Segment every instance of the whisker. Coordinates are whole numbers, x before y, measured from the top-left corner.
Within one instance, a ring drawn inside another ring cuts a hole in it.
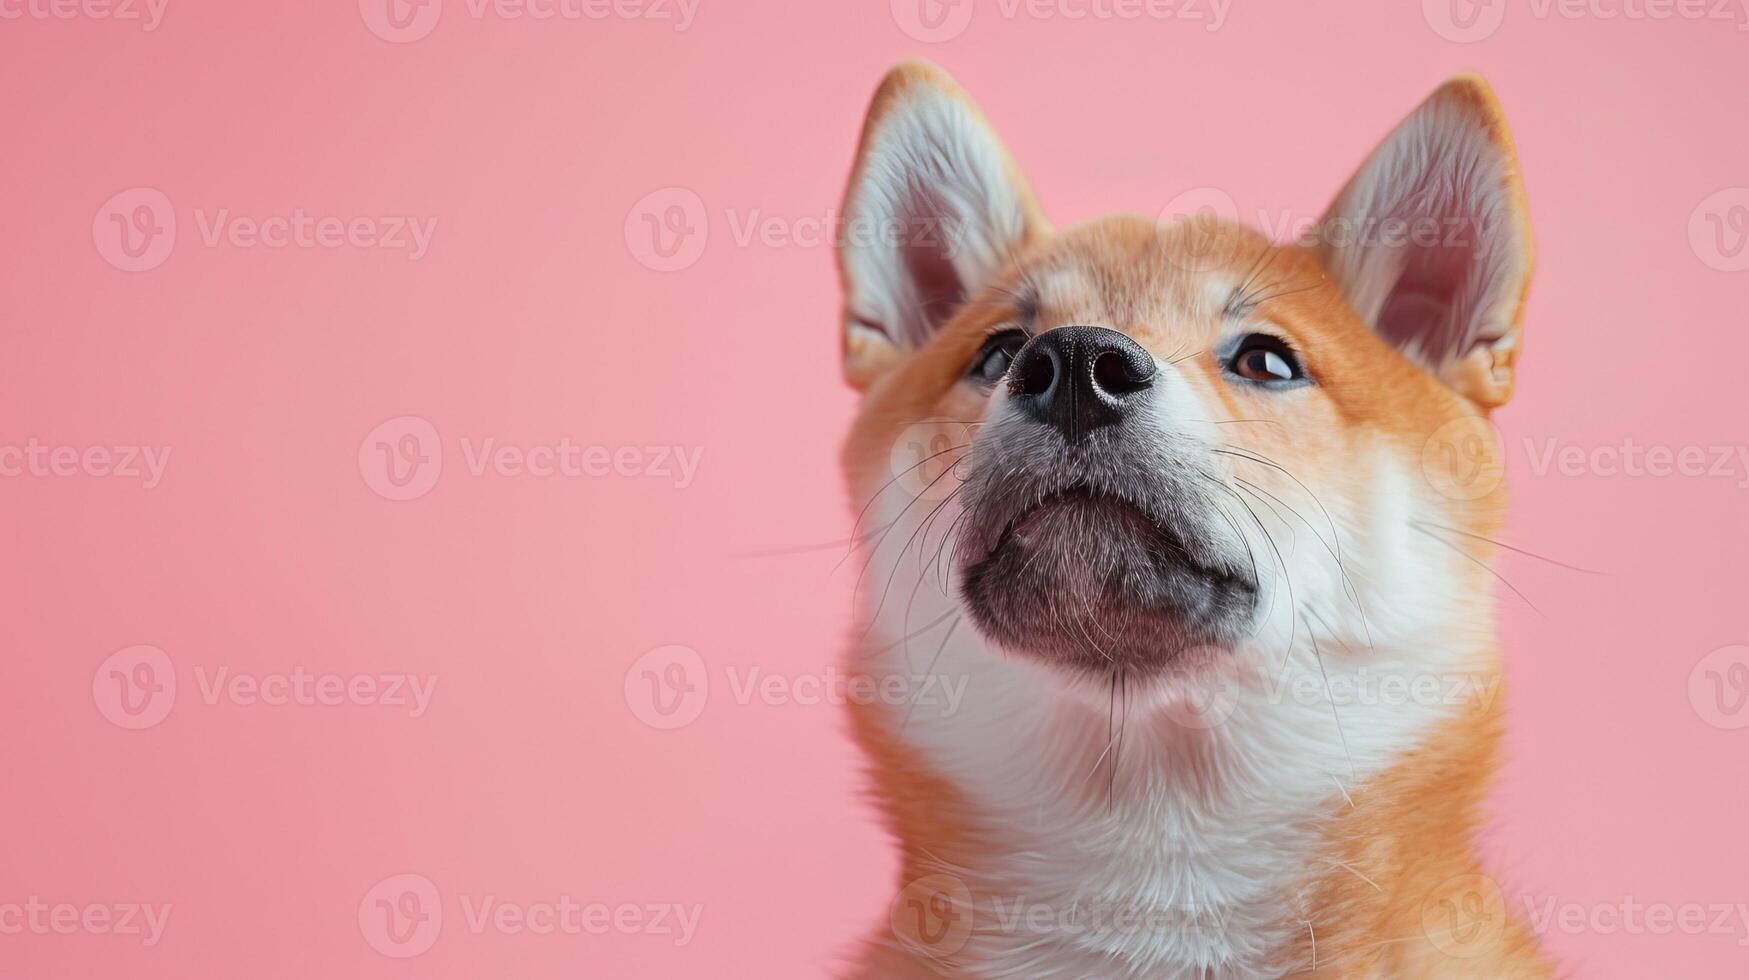
[[[1115,716],[1115,708],[1117,693],[1117,671],[1111,674],[1110,692],[1108,702],[1108,722],[1107,733],[1108,741],[1085,778],[1083,784],[1097,774],[1106,757],[1111,751],[1116,741],[1114,732]]]
[[[1270,424],[1280,426],[1285,426],[1280,420],[1268,419],[1236,419],[1218,420],[1196,419],[1186,419],[1186,421],[1214,425],[1243,424]]]
[[[948,619],[959,614],[957,609],[949,609],[941,615],[908,634],[882,646],[860,651],[865,656],[872,656],[887,652],[900,647],[911,639],[921,636]]]
[[[872,529],[866,533],[858,536],[817,544],[806,545],[740,552],[729,556],[738,559],[746,559],[778,557],[831,550],[846,546],[853,546],[871,538],[887,527],[883,525]]]
[[[1117,735],[1117,746],[1109,776],[1108,787],[1108,811],[1115,810],[1115,781],[1121,761],[1121,754],[1125,739],[1129,709],[1129,697],[1127,691],[1127,673],[1120,669],[1118,673],[1119,699],[1123,712],[1118,724]]]
[[[1486,536],[1431,522],[1414,521],[1421,524],[1492,544],[1502,549],[1566,569],[1590,575],[1609,576],[1614,573],[1573,565],[1526,550]]]
[[[1360,599],[1359,591],[1348,572],[1341,551],[1341,536],[1328,509],[1321,500],[1305,483],[1279,463],[1260,453],[1251,453],[1231,444],[1223,444],[1241,452],[1226,450],[1215,450],[1216,453],[1249,460],[1274,468],[1291,480],[1312,499],[1323,515],[1329,528],[1334,546],[1333,554],[1346,587],[1350,593],[1361,618],[1369,649],[1374,647],[1370,623]]]
[[[1246,547],[1253,574],[1253,582],[1259,581],[1260,577],[1256,562],[1255,555],[1248,538],[1240,529],[1232,517],[1219,502],[1211,501],[1216,511],[1228,524],[1236,536]]]
[[[1223,305],[1222,316],[1237,317],[1243,315],[1256,305],[1250,301],[1252,286],[1282,252],[1283,246],[1272,244],[1265,247],[1244,280],[1235,289]]]
[[[962,620],[964,615],[956,617],[943,636],[928,666],[923,673],[925,677],[933,675],[935,667],[953,634]],[[901,722],[900,729],[906,728],[917,704],[915,697],[914,697]]]
[[[1521,591],[1502,575],[1488,564],[1473,556],[1456,545],[1421,527],[1418,522],[1410,522],[1410,526],[1483,569],[1495,577],[1536,613],[1546,619],[1546,615]]]
[[[894,558],[893,568],[883,588],[881,598],[871,616],[868,629],[872,629],[875,621],[884,609],[886,599],[896,575],[904,563],[904,557],[910,546],[927,525],[930,518],[951,502],[966,487],[962,484],[947,495],[931,512],[907,540]],[[904,626],[908,630],[911,605],[915,598],[918,587],[914,586],[907,604]],[[920,586],[924,578],[920,575],[916,586]]]
[[[1261,295],[1255,298],[1252,307],[1254,308],[1287,296],[1316,289],[1323,283],[1314,282],[1309,285],[1298,288],[1282,290],[1266,295]]]
[[[1290,633],[1284,653],[1283,664],[1291,654],[1296,636],[1299,607],[1288,567],[1276,542],[1253,509],[1235,493],[1234,497],[1243,505],[1258,527],[1275,556],[1277,567],[1288,588],[1290,609]],[[1272,615],[1275,604],[1275,595],[1272,589],[1270,609],[1268,615]]]
[[[908,512],[918,501],[926,498],[934,486],[954,471],[951,467],[946,469],[933,480],[923,488],[921,492],[912,498],[888,526],[886,530],[870,551],[867,559],[853,586],[853,591],[860,588],[861,581],[873,564],[876,557],[887,538]],[[902,559],[905,549],[901,549],[898,559]]]
[[[857,533],[868,512],[884,492],[906,475],[930,461],[949,452],[970,448],[971,442],[960,446],[949,447],[922,459],[916,463],[897,474],[874,492],[859,512],[851,530],[851,540],[853,544],[857,539]],[[853,550],[843,556],[848,559]]]
[[[1290,548],[1297,552],[1297,533],[1290,522],[1285,519],[1275,505],[1256,492],[1255,485],[1244,481],[1239,481],[1236,477],[1237,489],[1250,494],[1266,507],[1291,535]]]
[[[1316,637],[1316,630],[1308,629],[1308,635],[1322,676],[1327,698],[1331,706],[1333,719],[1348,763],[1351,781],[1358,781],[1353,759],[1339,715],[1339,711],[1330,686],[1327,670]],[[1308,617],[1312,617],[1312,613],[1308,610]]]
[[[1325,541],[1319,531],[1296,509],[1262,486],[1235,476],[1235,481],[1241,485],[1266,496],[1280,504],[1303,523],[1336,562],[1344,584],[1344,588],[1360,616],[1369,648],[1373,645],[1368,617],[1358,589],[1348,574],[1340,549],[1340,541],[1333,521],[1329,521],[1334,547]]]

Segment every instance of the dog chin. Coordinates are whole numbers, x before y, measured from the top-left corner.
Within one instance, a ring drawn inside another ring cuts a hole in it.
[[[1083,489],[1052,494],[994,528],[990,520],[982,537],[993,542],[967,559],[962,568],[962,598],[981,634],[1003,649],[1081,674],[1109,675],[1119,671],[1144,677],[1175,673],[1216,661],[1243,636],[1257,605],[1258,585],[1241,570],[1219,567],[1192,557],[1192,551],[1167,523],[1124,501]]]

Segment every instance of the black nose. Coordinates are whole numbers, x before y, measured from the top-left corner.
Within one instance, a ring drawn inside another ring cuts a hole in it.
[[[1144,348],[1119,331],[1093,326],[1066,326],[1049,330],[1032,338],[1016,356],[1009,370],[1009,391],[1020,407],[1036,420],[1055,427],[1072,443],[1095,429],[1122,421],[1138,402],[1138,394],[1151,386],[1156,374],[1155,360]]]

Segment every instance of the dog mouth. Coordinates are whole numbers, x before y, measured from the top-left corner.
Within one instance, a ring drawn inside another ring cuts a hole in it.
[[[1027,547],[1039,544],[1035,536],[1052,534],[1053,519],[1065,515],[1072,520],[1084,518],[1090,521],[1104,519],[1145,526],[1145,531],[1156,538],[1158,544],[1188,556],[1186,546],[1164,521],[1151,515],[1139,505],[1123,497],[1082,483],[1047,493],[1034,503],[1025,507],[1005,524],[992,552],[1010,546]]]
[[[1153,501],[1081,479],[1016,502],[996,492],[974,497],[967,510],[977,544],[962,564],[962,596],[980,631],[1006,648],[1078,670],[1108,672],[1113,669],[1162,670],[1237,639],[1255,608],[1258,584],[1252,567],[1225,560],[1223,549],[1210,539],[1213,525],[1198,515],[1201,510],[1181,493]]]

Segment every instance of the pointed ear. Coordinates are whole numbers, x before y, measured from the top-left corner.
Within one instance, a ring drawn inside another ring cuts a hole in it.
[[[971,99],[942,70],[923,62],[905,62],[890,70],[872,101],[844,205],[838,255],[845,295],[844,374],[853,387],[864,389],[907,350],[917,348],[1018,250],[1048,228],[1023,178]]]
[[[1513,145],[1498,104],[1486,83],[1476,76],[1458,76],[1440,87],[1383,141],[1337,198],[1315,232],[1314,245],[1334,281],[1357,314],[1382,337],[1466,397],[1487,409],[1503,404],[1510,398],[1521,337],[1520,321],[1533,260],[1527,209]]]

